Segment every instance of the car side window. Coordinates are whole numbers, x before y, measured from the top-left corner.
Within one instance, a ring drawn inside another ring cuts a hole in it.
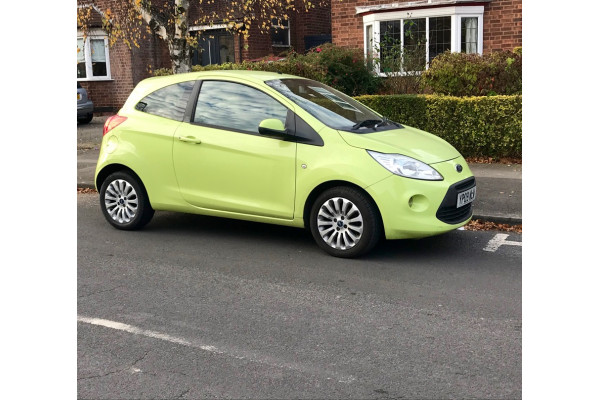
[[[182,122],[189,98],[196,81],[188,81],[167,86],[157,90],[145,97],[135,105],[136,110]]]
[[[272,97],[257,89],[241,84],[224,81],[203,81],[196,106],[193,122],[199,124],[215,127],[240,131],[254,134],[258,134],[258,126],[262,120],[272,118],[281,120],[285,125],[288,112],[288,109]]]

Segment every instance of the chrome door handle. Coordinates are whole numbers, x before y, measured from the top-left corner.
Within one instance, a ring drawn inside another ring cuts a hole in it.
[[[197,137],[190,136],[186,136],[184,137],[180,136],[177,138],[181,141],[189,143],[197,144],[201,144],[201,140],[196,138]]]

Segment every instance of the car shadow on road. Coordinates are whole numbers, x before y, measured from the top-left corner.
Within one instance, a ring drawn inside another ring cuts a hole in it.
[[[321,254],[325,257],[330,257],[316,245],[310,232],[306,229],[223,218],[212,217],[190,214],[167,212],[157,212],[152,221],[142,230],[151,234],[157,233],[189,236],[199,238],[215,238],[231,240],[239,240],[256,248],[296,248],[304,254],[311,253]],[[446,257],[450,254],[456,254],[458,247],[465,246],[465,250],[471,247],[464,235],[455,231],[442,235],[420,239],[392,240],[383,240],[368,254],[360,258],[361,261],[371,261],[384,262],[388,260],[396,260],[400,258],[421,259],[437,259]]]

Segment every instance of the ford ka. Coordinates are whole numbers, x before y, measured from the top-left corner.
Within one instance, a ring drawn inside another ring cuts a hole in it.
[[[465,160],[454,147],[435,135],[392,121],[333,88],[312,80],[278,73],[249,71],[208,71],[149,78],[137,85],[120,111],[106,121],[95,176],[102,211],[107,221],[118,229],[133,230],[145,227],[158,209],[308,228],[318,246],[333,256],[350,258],[366,254],[382,239],[422,238],[454,230],[468,223],[472,216],[472,203],[476,195],[475,179]]]

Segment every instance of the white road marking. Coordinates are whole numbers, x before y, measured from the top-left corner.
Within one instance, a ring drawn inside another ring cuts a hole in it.
[[[499,247],[503,245],[522,246],[522,242],[511,241],[505,240],[510,236],[507,234],[496,234],[488,243],[486,247],[483,249],[484,251],[493,252],[497,251]]]
[[[161,340],[189,347],[200,349],[211,353],[218,354],[267,365],[273,367],[289,369],[310,374],[321,374],[326,375],[327,380],[334,379],[341,383],[351,383],[357,379],[351,375],[344,375],[329,371],[325,371],[318,368],[306,366],[297,363],[281,362],[265,356],[258,357],[247,352],[223,349],[210,345],[200,343],[196,340],[188,340],[184,338],[177,337],[155,331],[149,330],[118,322],[104,319],[86,317],[78,315],[76,320],[79,322],[90,324],[127,332],[133,334]]]

